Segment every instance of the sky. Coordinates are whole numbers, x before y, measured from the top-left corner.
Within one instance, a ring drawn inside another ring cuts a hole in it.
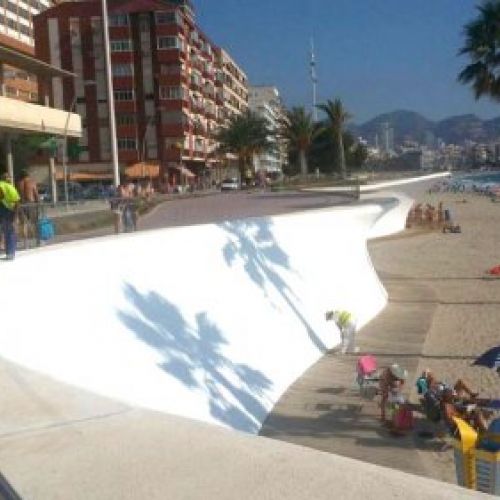
[[[457,54],[463,43],[463,25],[476,15],[476,0],[203,0],[193,0],[199,25],[214,42],[227,49],[247,74],[251,84],[269,84],[277,86],[287,106],[298,105],[311,106],[312,94],[309,74],[310,38],[314,38],[319,82],[318,101],[340,97],[353,116],[353,122],[361,123],[381,113],[402,109],[416,111],[431,119],[437,120],[454,115],[474,113],[483,118],[500,116],[500,105],[486,98],[476,102],[471,90],[456,81],[457,74],[468,60]]]

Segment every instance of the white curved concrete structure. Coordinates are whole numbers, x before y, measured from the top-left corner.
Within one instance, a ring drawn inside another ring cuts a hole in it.
[[[334,325],[325,321],[326,310],[345,309],[354,313],[361,327],[385,307],[387,296],[367,255],[366,240],[378,220],[387,231],[396,227],[395,221],[406,216],[395,201],[384,205],[371,204],[347,209],[327,209],[273,217],[231,221],[224,223],[153,231],[56,246],[21,255],[14,263],[0,263],[3,284],[0,288],[3,321],[0,330],[0,356],[64,382],[131,404],[255,433],[284,390],[340,338]]]

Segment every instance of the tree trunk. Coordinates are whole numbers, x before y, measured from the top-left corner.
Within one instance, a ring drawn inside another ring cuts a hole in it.
[[[308,167],[306,151],[302,149],[299,153],[300,163],[301,175],[305,177],[308,173]]]
[[[343,142],[342,129],[339,129],[336,134],[337,150],[337,154],[338,168],[342,179],[346,179],[346,170],[345,155],[344,146]]]
[[[240,179],[239,179],[241,186],[245,180],[246,170],[246,165],[245,158],[243,155],[239,155],[238,159],[239,169]]]

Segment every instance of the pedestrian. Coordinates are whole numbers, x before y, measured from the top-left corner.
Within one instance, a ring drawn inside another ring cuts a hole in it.
[[[27,170],[22,170],[20,174],[20,179],[18,183],[18,192],[20,196],[23,203],[35,203],[39,202],[39,195],[36,183],[32,179]]]
[[[28,246],[28,239],[30,236],[37,239],[38,235],[37,226],[39,218],[39,209],[38,205],[39,201],[39,195],[36,183],[31,178],[29,174],[26,170],[21,170],[20,179],[17,186],[18,192],[21,198],[22,206],[19,212],[20,216],[20,222],[22,229],[22,234],[24,238],[24,245],[26,249]]]
[[[4,174],[0,181],[0,224],[4,238],[6,257],[7,260],[13,260],[15,256],[17,242],[14,224],[20,199],[20,197],[10,178],[9,174]]]

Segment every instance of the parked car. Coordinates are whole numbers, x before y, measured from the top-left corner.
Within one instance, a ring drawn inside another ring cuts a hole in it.
[[[240,184],[237,178],[227,178],[222,181],[221,186],[221,191],[230,191],[239,190],[240,188]]]

